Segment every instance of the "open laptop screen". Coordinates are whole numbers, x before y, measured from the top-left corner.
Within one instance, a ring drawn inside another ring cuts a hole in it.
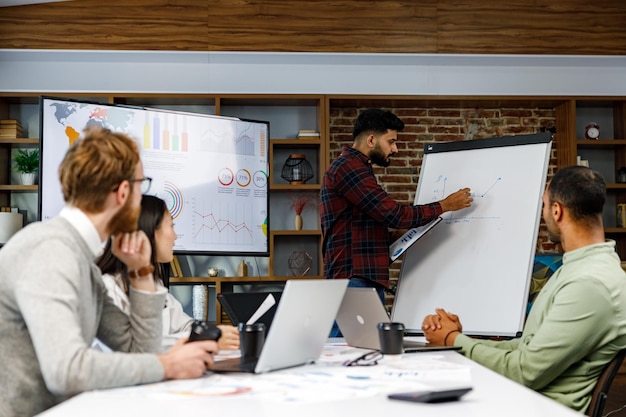
[[[282,292],[243,292],[239,293],[229,292],[222,292],[217,295],[218,300],[228,316],[230,320],[235,326],[239,323],[246,323],[270,294],[274,297],[276,303],[263,315],[256,321],[265,324],[266,332],[270,329]]]

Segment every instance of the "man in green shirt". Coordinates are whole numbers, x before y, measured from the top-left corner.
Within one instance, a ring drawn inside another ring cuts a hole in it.
[[[462,334],[462,326],[457,316],[442,309],[424,319],[423,328],[427,339],[431,344],[460,346],[467,357],[507,377],[581,412],[586,410],[591,400],[591,395],[601,372],[619,350],[626,348],[626,275],[615,252],[615,241],[605,240],[602,217],[606,194],[605,184],[600,174],[586,167],[570,166],[557,171],[543,195],[543,217],[553,242],[560,242],[564,252],[562,265],[551,277],[538,296],[528,317],[521,337],[508,341],[495,341],[474,339]]]

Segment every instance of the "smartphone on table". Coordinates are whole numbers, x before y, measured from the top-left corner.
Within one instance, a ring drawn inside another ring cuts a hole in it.
[[[430,403],[454,401],[458,400],[472,389],[471,387],[462,388],[443,390],[422,390],[409,392],[388,394],[388,398],[391,399],[415,402],[423,402]]]

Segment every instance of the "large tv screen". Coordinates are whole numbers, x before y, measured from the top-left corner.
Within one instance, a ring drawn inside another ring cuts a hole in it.
[[[40,121],[41,160],[39,214],[44,221],[57,215],[64,204],[58,176],[58,167],[71,143],[78,139],[87,126],[95,124],[128,134],[140,145],[145,175],[153,179],[149,193],[164,199],[173,217],[178,237],[174,249],[177,254],[229,254],[268,255],[268,157],[269,123],[265,122],[139,107],[106,104],[51,97],[40,97],[41,114]]]

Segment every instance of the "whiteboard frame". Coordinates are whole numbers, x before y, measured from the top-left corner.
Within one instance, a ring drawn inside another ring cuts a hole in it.
[[[447,197],[454,190],[467,186],[471,188],[474,201],[472,208],[442,214],[444,221],[409,249],[404,255],[392,311],[393,320],[403,322],[410,333],[421,334],[421,324],[425,315],[433,313],[439,307],[459,315],[465,334],[474,335],[513,337],[521,334],[527,311],[528,292],[532,275],[539,226],[553,135],[547,133],[430,144],[426,145],[414,204],[424,204]],[[433,182],[443,177],[447,182],[448,190]],[[499,172],[505,173],[493,184],[489,185],[488,181]],[[501,199],[489,201],[489,197],[499,195]]]

